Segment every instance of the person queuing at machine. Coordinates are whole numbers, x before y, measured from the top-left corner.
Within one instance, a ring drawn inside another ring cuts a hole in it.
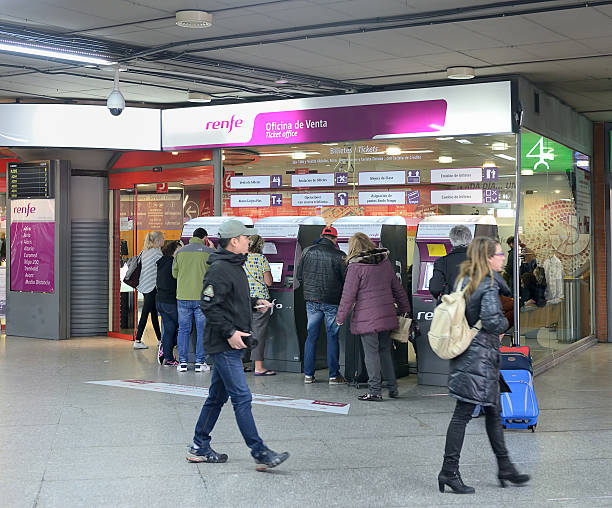
[[[449,239],[452,245],[452,249],[450,253],[445,256],[438,258],[434,263],[433,275],[429,282],[429,290],[433,297],[438,300],[442,295],[449,294],[453,291],[459,271],[460,264],[465,261],[467,248],[472,240],[472,234],[469,228],[463,225],[457,225],[452,228],[449,233]]]
[[[158,342],[161,341],[161,334],[158,316],[156,308],[156,294],[157,260],[162,257],[161,247],[164,243],[164,236],[162,231],[150,231],[145,238],[143,248],[140,255],[141,263],[141,271],[137,290],[144,295],[144,300],[134,344],[134,349],[148,349],[148,346],[141,340],[150,314],[152,323]]]
[[[368,374],[368,392],[358,397],[361,401],[382,401],[382,378],[389,385],[389,398],[397,398],[399,395],[391,351],[392,343],[390,332],[398,327],[397,310],[402,314],[411,312],[409,299],[398,278],[389,259],[389,250],[377,247],[364,233],[358,232],[351,237],[346,262],[348,266],[342,296],[336,317],[337,326],[343,325],[352,309],[350,328],[353,335],[360,335],[364,351],[366,369]]]
[[[465,288],[467,300],[465,314],[468,323],[472,328],[480,319],[481,328],[464,353],[450,360],[450,372],[448,380],[449,395],[457,399],[456,406],[447,430],[443,465],[438,477],[439,492],[444,492],[446,484],[456,493],[465,494],[474,493],[475,489],[464,484],[459,472],[459,461],[466,428],[477,403],[484,407],[486,431],[492,448],[497,458],[499,483],[504,488],[506,480],[516,484],[526,483],[530,478],[528,474],[520,474],[510,459],[505,443],[499,408],[500,384],[507,390],[507,386],[500,376],[500,340],[509,325],[502,311],[499,293],[508,294],[510,290],[499,273],[502,269],[505,255],[498,241],[487,237],[476,237],[467,250],[467,259],[461,266],[459,276],[461,288]]]
[[[177,281],[178,339],[178,346],[179,364],[176,369],[181,372],[187,371],[189,343],[193,320],[195,319],[197,336],[196,346],[195,372],[201,372],[211,371],[206,362],[206,353],[203,344],[204,329],[206,321],[199,304],[202,290],[202,281],[207,270],[209,256],[216,251],[208,246],[207,231],[203,228],[196,228],[188,244],[181,248],[175,255],[172,270],[172,275]]]
[[[196,425],[188,462],[225,463],[229,456],[214,451],[210,444],[212,431],[224,404],[231,397],[237,424],[256,464],[256,470],[262,470],[278,466],[289,457],[289,452],[277,453],[266,447],[257,431],[251,408],[252,397],[242,365],[242,352],[251,341],[251,313],[254,308],[263,313],[272,306],[267,300],[251,298],[248,280],[243,266],[247,257],[250,234],[255,234],[256,230],[249,229],[239,221],[229,220],[219,226],[219,248],[209,259],[210,267],[204,278],[201,300],[201,307],[207,319],[204,340],[207,351],[214,361],[209,392]]]
[[[251,298],[263,299],[269,301],[270,297],[268,287],[272,285],[273,281],[270,264],[267,259],[263,254],[264,239],[258,235],[251,235],[249,239],[249,251],[244,267],[249,283]],[[265,369],[263,365],[265,345],[265,341],[267,336],[267,329],[271,314],[271,308],[255,311],[252,312],[252,338],[258,343],[251,352],[251,360],[255,363],[254,376],[272,376],[277,374],[274,371]]]
[[[170,366],[177,366],[178,362],[174,357],[174,347],[177,343],[178,320],[177,303],[176,297],[177,281],[172,275],[172,267],[174,256],[177,250],[183,246],[181,240],[176,240],[168,243],[161,249],[163,255],[157,262],[157,277],[156,281],[157,291],[156,303],[157,309],[162,321],[162,341],[158,348],[158,362],[163,365]]]
[[[315,363],[316,345],[320,332],[321,324],[324,318],[327,332],[327,360],[329,371],[329,385],[345,384],[345,380],[339,370],[339,349],[338,334],[339,328],[336,322],[336,316],[342,293],[346,267],[344,261],[344,253],[337,248],[337,230],[329,225],[323,229],[320,239],[303,251],[296,272],[296,277],[303,289],[304,298],[306,302],[307,322],[307,336],[304,349],[304,383],[309,384],[315,382]]]

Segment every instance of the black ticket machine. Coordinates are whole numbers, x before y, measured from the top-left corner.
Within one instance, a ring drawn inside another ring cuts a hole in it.
[[[265,368],[281,371],[299,373],[303,371],[303,355],[307,323],[305,303],[302,290],[294,276],[302,251],[317,240],[326,224],[322,217],[308,216],[299,217],[293,216],[279,216],[260,219],[254,226],[265,241],[263,253],[269,261],[274,284],[269,288],[273,309],[268,328],[264,356]],[[316,358],[316,368],[326,367],[324,341],[319,339]]]
[[[367,235],[377,247],[389,249],[389,257],[396,274],[406,291],[408,291],[406,274],[407,268],[407,227],[405,219],[400,216],[351,216],[338,219],[331,225],[338,230],[338,247],[348,254],[348,242],[355,233],[360,232]],[[400,377],[408,375],[408,344],[396,343],[393,352],[394,364],[396,376]],[[350,331],[350,319],[340,328],[340,346],[345,348],[345,354],[350,353],[351,348],[346,347],[354,341],[360,341],[360,337],[353,336]],[[341,359],[345,356],[341,352]]]
[[[498,234],[497,225],[493,216],[459,215],[448,215],[427,217],[420,222],[417,229],[413,263],[412,291],[413,295],[413,317],[419,323],[420,334],[416,339],[417,371],[417,384],[440,386],[446,386],[448,380],[449,364],[448,360],[442,360],[431,349],[428,339],[428,334],[436,303],[429,290],[429,282],[433,274],[434,262],[437,258],[447,255],[453,249],[449,237],[449,232],[456,225],[464,225],[469,228],[472,233],[473,237],[486,236],[497,238]]]
[[[181,235],[181,241],[186,245],[187,245],[195,230],[200,227],[205,229],[208,234],[208,238],[217,246],[218,234],[219,226],[224,222],[231,219],[240,221],[241,222],[248,227],[253,226],[253,220],[249,217],[239,217],[217,216],[210,216],[208,217],[198,217],[185,222],[183,228]]]

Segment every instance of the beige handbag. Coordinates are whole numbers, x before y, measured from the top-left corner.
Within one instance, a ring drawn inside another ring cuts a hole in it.
[[[402,343],[408,343],[410,336],[410,332],[412,320],[406,313],[402,315],[398,316],[399,325],[397,329],[391,331],[390,334],[391,339],[395,340]]]

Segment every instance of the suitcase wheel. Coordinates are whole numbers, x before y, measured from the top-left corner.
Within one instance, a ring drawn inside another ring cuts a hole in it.
[[[537,424],[533,425],[528,426],[528,430],[529,429],[533,432],[531,433],[535,432],[535,429]]]

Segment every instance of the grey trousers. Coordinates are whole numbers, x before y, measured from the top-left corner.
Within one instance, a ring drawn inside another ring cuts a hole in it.
[[[365,363],[368,375],[368,393],[375,395],[382,395],[382,379],[386,380],[390,390],[397,390],[397,383],[395,375],[391,353],[391,340],[389,331],[383,331],[381,332],[361,335],[365,358]]]
[[[265,340],[267,336],[267,329],[271,314],[268,308],[266,312],[262,313],[258,311],[253,311],[252,316],[252,338],[258,341],[257,345],[251,352],[251,361],[264,361]]]

